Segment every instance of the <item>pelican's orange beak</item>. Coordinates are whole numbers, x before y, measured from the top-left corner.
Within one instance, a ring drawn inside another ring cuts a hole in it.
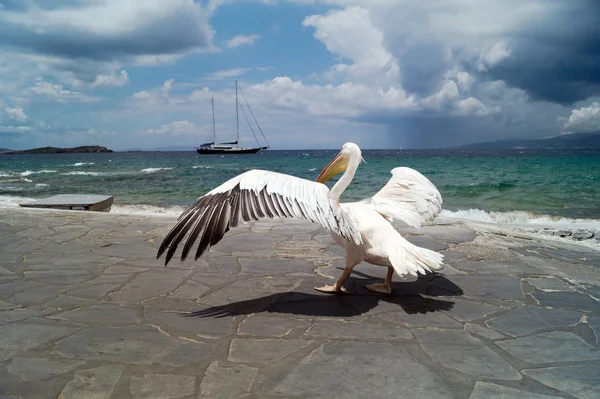
[[[318,177],[317,176],[316,182],[324,183],[340,173],[346,171],[348,164],[348,158],[340,152],[322,171]]]

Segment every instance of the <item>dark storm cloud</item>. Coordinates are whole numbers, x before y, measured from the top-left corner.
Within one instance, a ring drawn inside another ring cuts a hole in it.
[[[128,56],[174,54],[200,48],[209,48],[211,39],[211,32],[206,21],[200,21],[198,15],[185,6],[171,7],[171,3],[165,2],[164,11],[156,12],[148,19],[148,14],[140,13],[140,18],[147,18],[142,21],[128,21],[132,26],[128,29],[119,29],[115,32],[108,29],[99,29],[89,28],[83,24],[46,24],[42,21],[35,21],[26,13],[30,12],[17,2],[10,1],[0,8],[0,46],[25,50],[34,53],[56,56],[63,58],[78,59],[82,58],[103,61],[120,60]],[[67,6],[73,7],[79,2],[73,1],[52,2],[55,10]],[[7,18],[2,22],[2,12],[8,12],[19,18]],[[114,13],[120,12],[119,8],[115,7]],[[82,3],[77,7],[83,7]],[[44,16],[43,11],[40,16]]]
[[[502,79],[512,86],[526,90],[532,99],[550,101],[566,105],[600,94],[600,0],[551,0],[547,4],[554,9],[551,15],[542,16],[512,35],[510,40],[511,56],[489,70],[488,75],[490,79]]]
[[[531,138],[541,138],[547,136],[548,131],[544,125],[536,126],[532,125],[507,127],[501,123],[502,115],[487,115],[489,116],[475,118],[471,117],[444,117],[428,118],[408,116],[389,124],[389,136],[393,146],[407,148],[451,148],[474,142],[482,142],[526,137]]]

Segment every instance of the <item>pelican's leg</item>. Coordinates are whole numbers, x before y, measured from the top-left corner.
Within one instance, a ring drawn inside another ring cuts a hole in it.
[[[393,267],[388,267],[388,273],[387,271],[386,281],[383,283],[375,283],[368,285],[364,287],[370,290],[370,291],[388,294],[391,294],[392,290],[391,289],[391,284],[394,271]]]
[[[337,281],[333,286],[326,285],[321,287],[315,287],[315,290],[328,293],[340,293],[349,294],[350,292],[343,287],[343,283],[348,279],[352,272],[354,265],[352,266],[346,266],[341,277]]]

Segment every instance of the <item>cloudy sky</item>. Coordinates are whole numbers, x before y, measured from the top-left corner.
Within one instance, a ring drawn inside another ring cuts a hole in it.
[[[273,149],[306,148],[338,148],[346,141],[353,141],[365,148],[432,148],[509,138],[540,138],[562,134],[600,130],[600,1],[594,0],[225,0],[0,0],[0,147],[19,149],[50,145],[67,147],[88,144],[104,145],[115,150],[197,145],[211,139],[210,100],[214,96],[218,138],[226,141],[234,136],[234,80],[238,81]],[[240,119],[242,144],[256,144],[242,113]]]

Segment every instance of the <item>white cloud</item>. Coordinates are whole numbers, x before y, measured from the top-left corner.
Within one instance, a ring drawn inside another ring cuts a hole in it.
[[[18,122],[24,122],[28,120],[28,117],[22,107],[18,106],[15,107],[7,107],[6,106],[5,111],[8,117],[9,118]]]
[[[22,133],[29,132],[33,129],[32,126],[22,125],[0,125],[0,132],[5,133]]]
[[[491,67],[496,65],[506,58],[510,56],[511,52],[505,43],[501,42],[495,44],[490,48],[483,52],[480,56],[479,60],[476,65],[479,71],[487,71]]]
[[[152,96],[150,92],[145,90],[143,90],[133,94],[132,97],[134,100],[145,101],[146,101],[150,100]]]
[[[158,136],[156,135],[165,136],[179,136],[198,135],[199,131],[199,127],[194,123],[187,120],[179,120],[164,124],[157,128],[153,128],[138,132],[138,134],[145,135]]]
[[[348,80],[357,83],[379,84],[384,86],[388,86],[398,81],[400,73],[397,61],[384,45],[384,35],[372,22],[370,12],[364,8],[352,6],[341,10],[334,10],[324,15],[315,15],[307,17],[303,22],[303,26],[311,26],[315,28],[315,37],[326,45],[328,50],[344,58],[352,60],[352,64],[342,68]]]
[[[253,45],[260,37],[261,36],[256,34],[252,34],[250,35],[237,35],[227,41],[226,44],[228,48],[234,48],[243,45]]]
[[[240,76],[246,73],[249,69],[247,68],[232,68],[234,69],[223,70],[210,73],[206,75],[205,75],[207,79],[212,80],[218,80],[222,79],[235,77]]]
[[[59,103],[80,102],[92,102],[101,101],[102,99],[98,97],[87,95],[81,92],[65,89],[63,85],[50,83],[41,78],[37,78],[34,86],[30,87],[26,90],[26,95],[37,100],[45,100]]]
[[[121,70],[120,74],[118,76],[114,71],[109,74],[97,75],[94,81],[91,85],[92,87],[105,86],[109,86],[120,87],[125,85],[129,82],[129,78],[128,74],[125,70]]]
[[[565,122],[563,127],[566,131],[573,132],[580,132],[582,133],[600,131],[600,102],[593,102],[591,105],[572,110],[571,114]]]

